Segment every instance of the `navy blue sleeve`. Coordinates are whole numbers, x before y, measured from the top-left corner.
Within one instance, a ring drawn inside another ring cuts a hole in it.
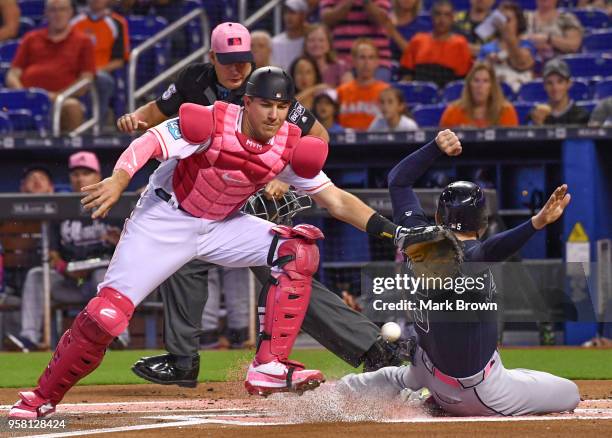
[[[537,231],[533,226],[531,219],[518,226],[490,237],[483,242],[473,241],[474,245],[469,245],[466,240],[466,261],[477,262],[500,262],[505,260],[520,250],[522,247]]]
[[[389,189],[393,211],[393,218],[395,223],[402,226],[409,227],[420,226],[430,224],[413,189],[414,184],[429,168],[441,153],[435,141],[430,142],[405,158],[391,170],[388,177],[389,185]]]

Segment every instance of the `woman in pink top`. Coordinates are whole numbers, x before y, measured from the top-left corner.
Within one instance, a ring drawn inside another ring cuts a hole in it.
[[[332,48],[331,34],[328,29],[324,24],[316,24],[311,27],[306,34],[304,40],[304,54],[315,60],[322,77],[323,82],[332,87],[336,87],[341,84],[349,81],[353,79],[353,75],[350,71],[350,66],[343,61],[336,58],[336,55]]]

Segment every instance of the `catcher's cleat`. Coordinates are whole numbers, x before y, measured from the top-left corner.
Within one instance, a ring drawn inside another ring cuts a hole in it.
[[[325,381],[323,374],[317,370],[306,370],[302,364],[289,360],[284,363],[276,360],[271,362],[263,364],[258,364],[255,360],[250,366],[247,373],[247,378],[245,382],[245,387],[250,395],[259,395],[265,397],[274,393],[291,392],[299,394],[316,388]]]
[[[179,368],[177,365],[177,357],[169,353],[167,354],[142,358],[133,365],[132,370],[137,376],[154,383],[165,385],[176,385],[183,387],[195,388],[198,383],[198,377],[200,365],[199,355],[193,356],[191,368]]]
[[[10,410],[9,414],[9,418],[18,419],[31,419],[44,418],[50,416],[55,413],[55,406],[50,401],[39,396],[37,392],[33,391],[24,391],[19,393],[20,400],[15,403]]]

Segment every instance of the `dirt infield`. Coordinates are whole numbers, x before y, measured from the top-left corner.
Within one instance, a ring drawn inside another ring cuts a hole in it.
[[[10,426],[6,418],[7,409],[16,399],[16,389],[0,389],[0,436],[31,436],[44,435],[48,437],[83,436],[94,434],[150,438],[176,434],[184,436],[247,437],[289,436],[308,437],[334,436],[371,437],[378,433],[385,436],[405,436],[409,433],[421,433],[427,436],[535,436],[612,436],[612,381],[578,381],[583,401],[575,413],[534,417],[457,418],[432,415],[421,408],[407,405],[364,405],[340,406],[332,395],[333,385],[326,385],[301,397],[290,395],[275,396],[267,399],[246,396],[240,382],[200,384],[196,389],[183,389],[153,385],[121,385],[78,387],[69,393],[53,418],[57,423],[38,428],[16,429],[16,423]]]

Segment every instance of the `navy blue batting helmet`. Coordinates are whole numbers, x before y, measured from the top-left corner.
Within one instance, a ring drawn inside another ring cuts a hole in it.
[[[488,222],[485,195],[481,188],[476,184],[466,181],[457,181],[448,185],[442,192],[439,198],[436,216],[438,221],[451,229],[459,232],[472,231],[480,234],[486,229]]]

